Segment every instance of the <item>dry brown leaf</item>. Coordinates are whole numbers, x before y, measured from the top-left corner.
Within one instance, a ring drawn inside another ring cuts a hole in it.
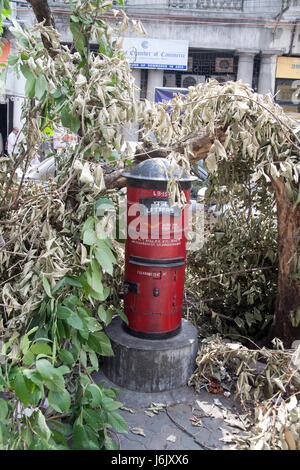
[[[166,440],[174,443],[175,442],[176,442],[177,437],[174,435],[169,435]]]
[[[133,434],[140,435],[144,437],[146,437],[146,436],[143,429],[141,428],[131,428],[130,430]]]

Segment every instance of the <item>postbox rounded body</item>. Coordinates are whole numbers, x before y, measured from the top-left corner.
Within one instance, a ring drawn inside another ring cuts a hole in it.
[[[182,210],[177,205],[170,207],[167,185],[170,176],[169,161],[161,158],[154,158],[145,161],[138,165],[129,173],[124,173],[127,179],[127,234],[125,254],[124,311],[128,319],[127,331],[133,335],[153,339],[161,339],[176,335],[180,330],[181,324],[186,254],[186,240],[189,220],[188,215],[189,207],[191,182],[194,178],[182,172],[181,168],[176,169],[175,173],[180,189],[184,192],[187,203]]]

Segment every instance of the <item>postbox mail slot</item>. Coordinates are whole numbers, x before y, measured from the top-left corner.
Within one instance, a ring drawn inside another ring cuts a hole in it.
[[[186,263],[185,262],[184,258],[175,258],[157,259],[145,258],[133,256],[130,256],[129,261],[129,263],[141,266],[164,268],[170,267],[171,268],[175,267],[182,266]]]

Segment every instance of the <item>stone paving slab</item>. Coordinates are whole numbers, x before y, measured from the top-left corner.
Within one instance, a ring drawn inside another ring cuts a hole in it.
[[[117,440],[120,450],[162,450],[166,451],[185,450],[224,450],[230,448],[228,444],[220,439],[231,433],[242,432],[228,423],[232,419],[238,419],[238,404],[231,397],[227,398],[222,395],[215,395],[202,390],[198,393],[191,387],[186,386],[168,392],[150,393],[144,393],[122,389],[115,386],[101,373],[95,377],[96,382],[105,381],[106,386],[121,389],[118,398],[123,404],[123,408],[119,411],[126,421],[129,429],[128,433],[117,433]],[[147,415],[152,403],[167,405],[162,410],[152,416]],[[145,435],[135,434],[139,432]]]

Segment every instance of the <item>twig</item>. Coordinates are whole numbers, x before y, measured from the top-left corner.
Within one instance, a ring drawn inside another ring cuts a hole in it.
[[[22,229],[20,233],[19,233],[14,237],[4,244],[1,248],[2,249],[3,249],[8,246],[9,246],[15,241],[35,223],[37,219],[41,216],[47,207],[50,203],[50,201],[47,201],[44,205],[41,210],[34,218],[31,222]]]
[[[192,437],[197,444],[201,447],[208,450],[215,450],[205,445],[197,439],[195,435],[187,430],[187,429],[176,421],[170,414],[167,407],[165,409],[167,415],[174,424],[183,431],[191,437]]]
[[[205,282],[219,277],[231,275],[248,273],[249,272],[253,272],[263,270],[269,270],[275,268],[272,266],[265,266],[267,267],[251,268],[244,270],[232,271],[211,276],[199,279],[199,282]]]

